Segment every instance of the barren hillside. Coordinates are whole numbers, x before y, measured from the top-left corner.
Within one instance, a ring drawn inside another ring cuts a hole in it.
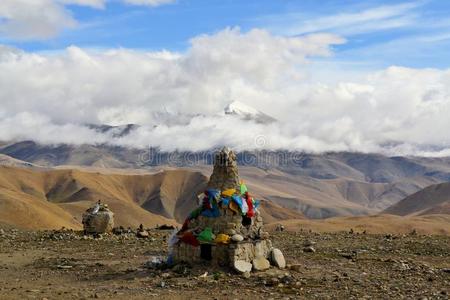
[[[197,206],[196,196],[206,187],[207,178],[202,173],[185,170],[166,170],[153,174],[126,175],[114,173],[103,173],[69,169],[53,170],[42,170],[7,167],[0,167],[0,223],[35,229],[67,227],[72,228],[80,228],[81,216],[85,209],[98,200],[107,203],[115,214],[116,225],[129,226],[135,227],[142,223],[146,226],[153,226],[157,224],[175,224],[183,222],[188,213]],[[263,215],[270,221],[292,218],[301,218],[302,215],[273,203],[266,203],[262,209]]]
[[[432,185],[422,190],[407,197],[401,201],[385,210],[386,213],[404,216],[407,215],[419,215],[442,214],[450,214],[450,183],[441,183],[443,184]]]

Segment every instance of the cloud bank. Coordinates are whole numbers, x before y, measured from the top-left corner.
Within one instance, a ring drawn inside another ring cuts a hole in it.
[[[0,46],[0,140],[4,141],[29,139],[44,143],[107,143],[131,147],[159,146],[164,150],[203,150],[222,145],[229,145],[240,150],[257,148],[299,150],[316,152],[337,151],[383,152],[391,154],[450,155],[450,117],[450,70],[404,68],[395,66],[375,72],[361,73],[358,80],[347,81],[345,71],[326,83],[316,76],[313,63],[316,58],[332,55],[332,46],[346,41],[338,36],[329,34],[316,34],[297,37],[281,37],[256,29],[245,33],[235,28],[193,38],[189,49],[185,53],[135,51],[127,49],[96,51],[71,47],[60,53],[46,54],[30,53]],[[261,124],[221,113],[226,105],[233,100],[241,101],[278,119],[277,123]],[[116,125],[130,123],[142,125],[129,135],[119,138],[97,132],[81,125],[87,123]]]

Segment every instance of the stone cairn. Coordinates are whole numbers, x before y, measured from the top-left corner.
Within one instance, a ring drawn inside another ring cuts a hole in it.
[[[221,266],[229,266],[241,273],[264,270],[270,268],[270,262],[280,268],[285,268],[285,261],[282,252],[278,249],[274,249],[269,238],[269,233],[263,230],[263,221],[259,211],[259,201],[251,197],[244,183],[239,180],[236,156],[234,152],[225,147],[215,156],[214,169],[205,192],[198,197],[200,206],[191,213],[170,243],[170,249],[169,261],[173,263],[185,262],[193,264],[201,262],[207,262]]]
[[[102,204],[99,200],[96,205],[86,210],[82,217],[82,222],[85,234],[100,234],[112,232],[114,225],[114,216],[113,212],[109,209],[107,204]]]

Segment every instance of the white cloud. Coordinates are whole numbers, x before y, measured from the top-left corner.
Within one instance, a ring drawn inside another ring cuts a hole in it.
[[[424,4],[422,0],[417,2],[378,6],[355,12],[351,12],[322,16],[312,16],[301,14],[291,14],[276,16],[271,16],[265,19],[276,32],[291,35],[297,35],[301,34],[326,31],[338,33],[344,35],[350,35],[377,31],[408,26],[414,24],[417,20],[417,16],[413,10]]]
[[[67,5],[74,5],[87,6],[98,9],[104,8],[109,1],[105,0],[13,0],[0,0],[0,37],[5,37],[9,39],[24,40],[37,40],[53,38],[65,30],[75,28],[79,23],[73,16]],[[142,5],[157,6],[175,2],[172,0],[119,0],[124,3],[132,5]]]
[[[2,0],[0,3],[0,36],[5,36],[9,38],[22,39],[44,39],[52,37],[67,28],[72,28],[76,25],[76,21],[66,9],[59,3],[52,0],[36,0],[32,1],[26,0]]]
[[[345,71],[326,83],[315,77],[315,65],[308,62],[316,56],[330,55],[330,46],[344,41],[335,35],[317,35],[289,38],[271,35],[266,31],[256,29],[244,34],[237,29],[227,29],[212,35],[204,35],[192,39],[190,48],[185,53],[132,51],[127,49],[116,49],[105,51],[90,51],[71,46],[64,53],[52,54],[29,53],[0,47],[0,140],[33,139],[45,143],[102,143],[106,142],[133,147],[158,146],[168,150],[177,149],[199,150],[225,144],[242,149],[255,148],[255,137],[264,136],[266,148],[297,149],[311,151],[383,151],[388,148],[390,153],[438,155],[427,148],[432,145],[441,155],[450,149],[448,130],[450,124],[450,70],[420,69],[393,67],[373,73],[360,73],[356,80],[348,80]],[[218,115],[225,105],[235,99],[275,116],[281,122],[267,125],[243,121],[231,116]],[[107,123],[112,124],[135,123],[144,125],[131,135],[120,139],[97,133],[78,125],[85,123]],[[162,119],[153,112],[169,110],[179,122],[154,127]]]

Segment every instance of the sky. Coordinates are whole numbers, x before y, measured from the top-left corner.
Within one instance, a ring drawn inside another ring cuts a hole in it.
[[[133,147],[159,146],[163,149],[201,150],[226,144],[239,149],[262,147],[254,140],[264,136],[263,147],[317,152],[328,151],[382,152],[391,155],[445,156],[450,154],[450,63],[450,2],[443,0],[392,1],[314,0],[62,0],[0,0],[0,141],[32,139],[42,143],[109,143]],[[273,124],[260,124],[221,114],[225,106],[232,101],[239,101],[271,115],[279,121]],[[142,126],[129,137],[115,138],[83,127],[88,123],[117,125],[135,122]]]

